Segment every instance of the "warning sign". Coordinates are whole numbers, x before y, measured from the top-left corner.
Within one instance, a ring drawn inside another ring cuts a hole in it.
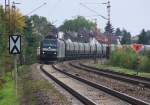
[[[133,44],[131,45],[132,49],[136,52],[139,52],[143,46],[141,45],[143,44]]]
[[[12,54],[20,54],[21,52],[21,36],[19,35],[10,35],[9,38],[9,53]]]

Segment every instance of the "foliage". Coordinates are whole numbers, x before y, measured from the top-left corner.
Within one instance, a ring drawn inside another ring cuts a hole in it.
[[[121,44],[131,44],[131,36],[130,31],[129,33],[126,29],[122,29],[122,30],[119,28],[116,29],[114,34],[116,35],[114,36],[120,36],[121,38]]]
[[[77,18],[70,20],[66,20],[62,26],[60,26],[60,30],[64,32],[70,31],[74,32],[78,32],[80,29],[85,28],[89,30],[91,30],[94,26],[95,28],[96,24],[88,20],[81,16],[78,16]]]
[[[117,28],[115,31],[115,35],[118,36],[122,36],[122,30],[119,29],[121,28]]]
[[[18,34],[22,33],[23,29],[23,28],[25,25],[25,21],[23,16],[17,7],[15,10],[14,12],[14,10],[11,6],[9,11],[9,9],[7,10],[5,11],[7,11],[5,15],[4,14],[5,18],[3,21],[4,21],[6,25],[5,29],[6,27],[6,30],[10,33],[8,34],[13,34],[20,33]]]
[[[141,62],[139,66],[139,69],[143,70],[147,72],[150,72],[150,51],[149,51],[145,52],[145,54],[141,57],[141,61],[139,62]]]
[[[23,60],[27,63],[29,64],[34,62],[36,58],[36,49],[38,45],[38,43],[42,38],[43,37],[49,34],[50,31],[52,26],[47,20],[45,17],[41,17],[36,15],[29,17],[25,16],[27,17],[22,16],[22,15],[17,8],[16,11],[15,18],[14,18],[12,10],[11,9],[10,16],[10,22],[9,19],[8,13],[7,15],[4,15],[4,11],[1,5],[0,8],[0,44],[0,49],[1,53],[0,54],[2,62],[1,63],[0,61],[1,65],[5,66],[5,70],[8,70],[7,66],[4,65],[7,64],[11,64],[12,66],[12,57],[9,55],[8,50],[8,36],[11,31],[11,34],[16,33],[18,33],[22,35],[22,46],[23,50],[21,56],[20,54],[20,59],[21,61],[23,56],[24,56]],[[15,20],[15,24],[14,26],[14,22]],[[5,56],[6,58],[3,57]],[[14,30],[15,28],[15,32]]]
[[[146,56],[145,56],[141,58],[141,62],[139,66],[139,70],[144,70],[142,71],[150,72],[150,58],[149,58]]]
[[[36,52],[37,46],[38,46],[40,41],[46,36],[50,34],[51,31],[54,31],[54,27],[50,22],[49,23],[45,17],[41,17],[37,15],[35,15],[28,17],[27,15],[25,18],[25,25],[23,33],[24,33],[24,42],[23,40],[24,45],[24,49],[22,57],[23,56],[25,56],[24,60],[26,64],[30,64],[36,62]]]
[[[130,48],[123,48],[121,49],[117,49],[116,51],[112,52],[110,59],[110,62],[112,65],[126,68],[131,69],[143,71],[150,72],[149,68],[150,62],[150,58],[147,56],[149,55],[143,56],[136,53]]]
[[[150,58],[150,51],[146,51],[148,52],[145,52],[145,54],[148,58],[149,60]]]
[[[25,20],[26,20],[24,29],[23,34],[24,32],[24,41],[23,42],[24,44],[23,48],[24,46],[23,54],[25,58],[24,59],[24,63],[26,64],[30,64],[36,61],[32,60],[35,58],[36,53],[36,49],[38,45],[37,36],[39,34],[35,34],[34,31],[32,21],[30,17],[26,17]]]
[[[51,23],[47,21],[46,17],[38,16],[39,15],[34,15],[30,17],[33,27],[37,33],[38,33],[43,36],[45,36],[49,34],[52,28],[52,24]]]
[[[136,69],[137,67],[136,63],[137,64],[138,55],[131,49],[129,48],[124,48],[122,49],[118,49],[112,53],[110,60],[113,65],[116,66],[116,65],[122,67],[133,69]]]
[[[4,11],[2,6],[0,4],[0,52],[1,50],[0,56],[1,56],[4,46],[4,41],[3,43],[4,39],[3,41],[4,34],[6,30],[5,29],[5,24],[3,20],[4,20]]]
[[[150,31],[147,31],[147,32],[143,29],[139,36],[138,42],[141,44],[150,44]]]
[[[19,9],[16,8],[16,10],[15,15],[12,11],[12,8],[10,8],[10,15],[8,10],[7,9],[7,14],[4,13],[4,9],[1,5],[0,7],[0,53],[1,51],[0,55],[0,59],[1,59],[0,63],[1,71],[0,69],[0,74],[4,74],[4,73],[12,70],[13,61],[12,57],[9,53],[8,48],[8,37],[11,33],[11,35],[18,33],[19,34],[23,33],[24,22],[24,18],[19,19],[21,18],[19,17],[23,17],[21,13],[20,14]],[[16,29],[16,33],[15,31]]]
[[[123,35],[121,42],[123,44],[130,44],[131,42],[131,36],[130,32],[127,32],[124,28],[122,31],[122,37]]]
[[[108,21],[107,25],[106,25],[104,34],[109,36],[110,34],[113,35],[114,33],[114,29],[111,23],[109,22],[111,21]]]

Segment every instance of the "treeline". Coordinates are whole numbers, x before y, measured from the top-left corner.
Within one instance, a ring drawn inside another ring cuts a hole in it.
[[[127,29],[122,29],[122,30],[119,28],[117,28],[114,33],[114,35],[120,37],[121,44],[131,44],[131,33],[126,30]]]
[[[71,33],[71,38],[73,37],[77,37],[80,41],[80,37],[82,37],[82,40],[86,39],[90,39],[88,38],[91,37],[96,36],[93,34],[100,33],[102,34],[100,35],[104,35],[109,37],[110,35],[114,38],[116,38],[120,39],[121,44],[128,44],[135,43],[146,44],[150,44],[150,31],[146,31],[143,29],[137,36],[136,34],[135,40],[132,34],[131,36],[131,33],[125,29],[115,28],[113,26],[110,22],[107,23],[105,29],[104,27],[104,32],[100,32],[101,31],[99,30],[98,30],[99,32],[95,32],[94,32],[96,27],[98,29],[96,24],[96,23],[89,20],[82,16],[79,16],[73,19],[63,21],[65,22],[59,27],[59,30],[64,32],[64,34],[65,32],[67,36],[68,33]],[[76,34],[73,33],[75,32]]]
[[[6,13],[5,14],[4,9],[2,5],[0,5],[0,68],[0,75],[3,74],[8,71],[12,70],[13,66],[13,56],[9,54],[8,43],[9,34],[10,35],[21,35],[22,37],[22,50],[20,55],[18,55],[18,64],[31,64],[36,61],[36,50],[39,44],[39,42],[44,36],[48,35],[51,30],[54,26],[49,22],[47,20],[45,17],[37,16],[39,15],[27,16],[23,16],[19,10],[20,9],[16,9],[15,14],[15,18],[13,18],[14,13],[10,12],[7,10],[9,12]],[[12,11],[12,8],[10,8],[10,11]],[[15,25],[13,24],[15,21]],[[15,32],[14,30],[15,28]]]
[[[25,42],[25,46],[23,50],[24,54],[23,53],[24,57],[21,57],[24,59],[22,59],[25,64],[30,64],[36,61],[36,52],[37,54],[36,50],[39,45],[40,39],[41,41],[44,37],[45,36],[49,34],[52,28],[53,27],[55,26],[51,25],[51,23],[47,21],[48,20],[44,17],[38,16],[39,15],[35,15],[28,17],[27,15],[25,18],[25,26],[23,32],[24,37],[25,39],[24,44]]]
[[[144,29],[141,31],[142,32],[136,35],[137,36],[133,35],[136,37],[132,37],[131,33],[126,30],[127,29],[123,29],[121,30],[120,28],[116,28],[116,30],[109,21],[106,25],[105,30],[103,34],[106,35],[110,34],[110,35],[119,37],[120,39],[121,44],[128,44],[135,43],[144,44],[148,44],[146,45],[150,44],[150,30],[146,31]]]
[[[126,29],[121,30],[120,28],[117,28],[115,31],[114,35],[122,37],[121,38],[121,43],[123,44],[127,44],[136,43],[148,45],[150,44],[150,30],[145,31],[145,29],[142,30],[140,34],[139,32],[139,34],[135,36],[135,39],[131,37],[131,33],[125,30]]]
[[[23,16],[22,15],[18,9],[16,9],[16,12],[15,17],[17,18],[14,18],[14,15],[12,11],[12,8],[10,8],[10,10],[9,14],[4,12],[4,9],[2,5],[0,5],[0,68],[1,66],[0,70],[0,74],[4,74],[6,71],[10,71],[12,69],[13,65],[13,55],[12,57],[9,53],[8,46],[8,39],[10,34],[11,36],[13,32],[14,34],[14,29],[15,29],[17,33],[15,34],[21,33],[23,32],[23,28],[25,25],[24,18],[20,18],[22,19],[19,18]],[[6,11],[8,11],[7,9]],[[14,23],[15,21],[15,25]]]
[[[92,32],[91,31],[95,26],[96,28],[96,23],[93,22],[89,20],[82,16],[79,16],[75,18],[76,19],[65,20],[63,24],[59,27],[59,30],[64,32],[65,34],[64,39],[71,39],[73,41],[88,42],[90,37],[94,36]]]
[[[139,35],[138,39],[138,43],[147,45],[150,44],[150,30],[146,31],[143,29],[141,33]]]

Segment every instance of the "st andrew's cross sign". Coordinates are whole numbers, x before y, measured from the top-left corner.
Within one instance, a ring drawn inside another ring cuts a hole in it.
[[[19,35],[10,35],[9,38],[9,53],[12,54],[20,54],[21,52],[21,36]]]

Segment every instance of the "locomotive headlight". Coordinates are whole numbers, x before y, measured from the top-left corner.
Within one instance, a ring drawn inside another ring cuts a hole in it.
[[[43,53],[44,54],[45,54],[44,50]]]
[[[53,53],[56,54],[56,52]]]

